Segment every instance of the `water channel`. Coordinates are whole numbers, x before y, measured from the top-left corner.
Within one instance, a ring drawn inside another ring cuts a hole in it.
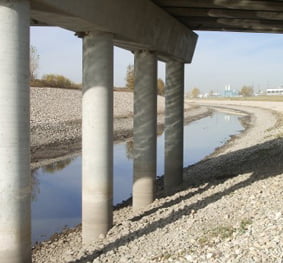
[[[32,242],[40,241],[48,239],[51,235],[57,232],[61,232],[65,227],[73,227],[81,222],[81,157],[62,161],[40,168],[33,172],[32,219]],[[216,148],[222,145],[233,135],[240,133],[243,129],[238,116],[219,112],[215,112],[213,115],[193,122],[184,127],[184,167],[194,164],[213,152]],[[130,197],[132,188],[133,177],[132,142],[125,142],[118,144],[114,144],[114,205]],[[157,137],[157,151],[158,155],[157,166],[157,175],[160,176],[164,174],[164,134]]]

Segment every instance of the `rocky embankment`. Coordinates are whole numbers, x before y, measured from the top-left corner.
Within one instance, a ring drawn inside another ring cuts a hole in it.
[[[250,115],[250,122],[246,131],[233,139],[225,146],[204,160],[190,167],[184,169],[185,184],[181,187],[172,190],[171,194],[165,194],[160,184],[157,199],[143,211],[133,212],[130,206],[123,207],[114,211],[114,225],[107,235],[87,247],[83,247],[81,243],[81,230],[79,226],[35,247],[33,251],[33,262],[40,262],[156,262],[221,262],[225,263],[260,262],[280,263],[283,259],[283,131],[282,122],[283,106],[278,103],[269,105],[274,111],[261,108],[260,102],[257,106],[250,103],[246,105],[229,105],[222,102],[208,102],[209,106],[242,110]]]
[[[32,167],[37,167],[71,155],[79,153],[81,149],[81,105],[82,93],[78,90],[71,90],[51,88],[31,88],[31,147]],[[133,119],[133,93],[129,92],[114,92],[114,138],[115,142],[132,137]],[[185,116],[187,121],[191,121],[211,113],[204,107],[192,106],[187,103],[185,106],[186,111]],[[164,118],[164,97],[158,96],[158,128],[163,130]]]

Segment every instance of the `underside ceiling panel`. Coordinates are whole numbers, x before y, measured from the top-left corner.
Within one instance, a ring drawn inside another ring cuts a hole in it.
[[[151,0],[156,4],[192,30],[222,31],[243,32],[254,32],[277,33],[283,33],[283,1],[274,1],[234,0]]]

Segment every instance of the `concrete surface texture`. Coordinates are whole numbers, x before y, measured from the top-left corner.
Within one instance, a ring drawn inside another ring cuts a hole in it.
[[[30,204],[30,157],[29,146],[30,142],[29,137],[29,91],[28,87],[29,79],[29,28],[30,16],[29,1],[25,0],[21,1],[8,1],[0,0],[0,15],[1,19],[0,28],[1,39],[0,52],[0,76],[1,80],[0,85],[0,139],[1,143],[0,152],[0,169],[1,173],[0,182],[0,202],[1,206],[0,221],[0,262],[14,263],[27,262],[31,262],[30,245],[31,247]]]
[[[169,191],[170,189],[179,185],[182,183],[183,173],[183,144],[184,108],[184,64],[172,61],[166,64],[166,83],[165,96],[166,100],[165,119],[165,172],[164,179],[165,189]]]
[[[156,150],[157,114],[157,60],[155,54],[147,51],[135,52],[135,79],[134,102],[134,130],[133,135],[134,139],[134,171],[133,194],[133,209],[141,209],[149,204],[154,200],[155,192],[156,164]]]
[[[41,22],[44,22],[49,25],[59,26],[75,32],[86,32],[99,31],[112,32],[115,36],[114,43],[119,46],[133,51],[143,49],[156,51],[158,55],[165,59],[171,58],[190,63],[192,59],[197,40],[197,35],[171,16],[148,0],[140,0],[136,1],[128,0],[119,1],[113,0],[85,0],[83,5],[80,1],[72,0],[63,0],[59,1],[53,0],[32,0],[32,18]]]
[[[112,225],[113,179],[113,42],[111,34],[97,33],[90,33],[83,39],[83,81],[82,112],[82,226],[83,242],[87,244],[97,239],[100,234],[105,234]]]

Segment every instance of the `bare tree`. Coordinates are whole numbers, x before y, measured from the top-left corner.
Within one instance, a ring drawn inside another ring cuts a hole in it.
[[[164,96],[165,83],[164,82],[160,77],[157,81],[157,91],[158,95],[160,95]]]
[[[36,80],[38,71],[39,65],[39,56],[36,47],[32,46],[30,46],[30,81]]]
[[[130,64],[127,68],[126,79],[125,77],[126,83],[126,88],[132,90],[134,90],[134,84],[135,80],[134,73],[134,65]],[[165,85],[163,80],[159,78],[157,81],[157,93],[160,95],[164,95],[164,87]]]
[[[127,89],[133,90],[134,88],[134,65],[128,65],[127,69],[126,78],[126,88],[129,88]]]
[[[254,92],[254,90],[252,86],[243,86],[240,92],[238,93],[244,97],[246,97],[253,96]]]
[[[193,98],[197,98],[200,94],[200,90],[197,88],[193,88],[191,92],[191,95]]]

